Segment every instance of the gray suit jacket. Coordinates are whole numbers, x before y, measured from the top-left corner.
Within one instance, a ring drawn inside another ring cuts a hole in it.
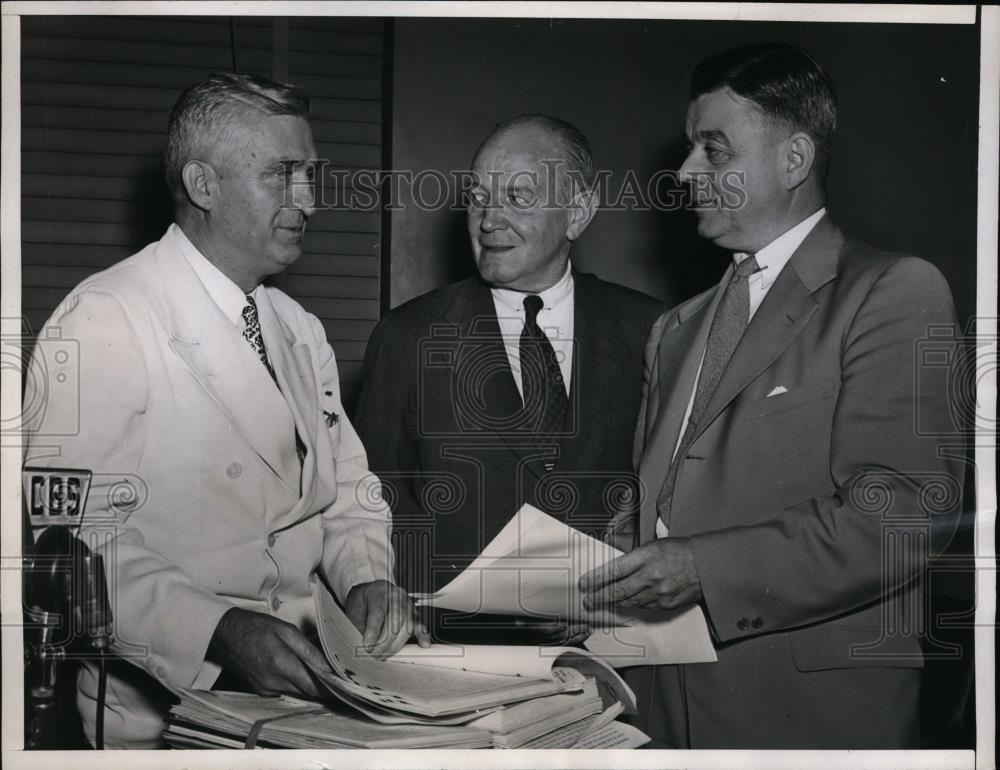
[[[677,476],[669,525],[671,536],[690,537],[720,662],[658,672],[672,699],[651,721],[669,743],[699,747],[851,747],[908,740],[917,716],[912,674],[895,679],[884,671],[920,668],[926,587],[919,578],[931,552],[948,541],[961,500],[962,470],[955,459],[938,453],[942,435],[951,430],[946,377],[928,377],[919,355],[924,340],[946,353],[950,344],[928,336],[936,326],[955,324],[949,287],[935,268],[924,261],[847,242],[828,217],[820,221],[785,266],[748,327],[711,400]],[[647,346],[644,392],[635,445],[640,477],[648,492],[640,513],[640,540],[654,538],[657,498],[671,458],[718,299],[715,288],[682,304],[657,320]],[[633,678],[648,690],[648,671]],[[846,722],[827,713],[836,710],[849,714]]]

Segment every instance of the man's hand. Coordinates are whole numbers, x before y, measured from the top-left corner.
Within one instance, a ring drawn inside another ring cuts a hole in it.
[[[313,678],[310,668],[329,672],[330,668],[323,654],[293,625],[268,615],[232,607],[223,615],[216,628],[209,646],[208,658],[243,678],[257,693],[265,695],[289,694],[301,697],[319,698],[328,694]]]
[[[422,647],[430,647],[431,641],[427,629],[416,617],[414,606],[404,590],[398,586],[382,579],[354,586],[349,592],[345,602],[345,610],[348,617],[363,634],[363,644],[369,653],[378,658],[386,658],[396,653],[412,636],[416,636],[418,644]]]
[[[695,603],[701,598],[702,592],[689,539],[684,538],[662,538],[643,545],[585,574],[580,578],[579,587],[584,596],[583,603],[586,610],[597,610],[615,607],[657,610],[681,608]]]

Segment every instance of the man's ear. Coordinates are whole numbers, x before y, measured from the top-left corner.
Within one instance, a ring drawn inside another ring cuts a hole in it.
[[[598,197],[597,192],[583,189],[576,192],[568,209],[570,215],[566,234],[569,241],[576,241],[582,234],[596,213],[598,204]]]
[[[785,142],[786,149],[782,160],[784,164],[785,186],[789,191],[798,187],[806,181],[812,173],[816,157],[816,151],[815,144],[810,136],[803,132],[798,132],[791,135]]]
[[[185,164],[181,176],[186,193],[193,205],[202,210],[209,211],[214,207],[218,188],[218,180],[216,172],[207,162],[199,160],[190,160]]]

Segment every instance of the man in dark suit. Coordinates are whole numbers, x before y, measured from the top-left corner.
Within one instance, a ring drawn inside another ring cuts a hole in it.
[[[546,115],[518,117],[498,126],[478,149],[472,170],[475,182],[468,194],[468,229],[479,276],[432,291],[392,311],[378,325],[369,344],[356,424],[393,511],[398,580],[410,590],[437,591],[469,564],[526,502],[582,530],[600,535],[616,507],[637,500],[630,458],[641,387],[642,345],[661,306],[649,296],[570,269],[570,249],[595,215],[594,170],[587,139],[571,125]],[[536,641],[535,633],[515,633],[512,619],[447,616],[447,621],[463,626],[461,638],[483,641]],[[583,637],[583,628],[541,624],[557,641]],[[454,639],[457,635],[437,623],[437,635]]]
[[[638,470],[649,493],[638,516],[638,548],[581,578],[586,604],[665,609],[702,603],[717,645],[718,663],[636,669],[630,679],[644,708],[641,728],[667,745],[696,748],[917,748],[920,639],[928,552],[944,545],[961,499],[961,472],[955,462],[939,455],[935,434],[946,428],[949,412],[945,382],[918,379],[920,340],[955,321],[949,287],[929,262],[847,241],[827,214],[822,184],[837,114],[830,79],[808,53],[788,46],[759,44],[724,53],[701,62],[693,76],[686,130],[691,149],[680,174],[694,184],[699,234],[735,254],[719,286],[687,301],[657,320],[646,349],[644,391],[636,442]],[[742,174],[742,194],[733,196],[735,173]],[[627,531],[630,516],[623,514],[613,524]]]

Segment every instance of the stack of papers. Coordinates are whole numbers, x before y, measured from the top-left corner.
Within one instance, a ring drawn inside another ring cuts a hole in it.
[[[486,730],[492,734],[493,747],[507,749],[517,748],[534,740],[602,713],[602,702],[594,680],[588,677],[581,692],[567,693],[539,698],[503,707],[471,722],[469,726]]]
[[[473,727],[401,724],[397,725],[380,724],[350,711],[284,696],[270,697],[242,693],[182,690],[180,704],[172,708],[165,740],[174,748],[238,748],[253,747],[314,749],[344,748],[363,749],[456,748],[482,748],[492,746],[490,732]]]
[[[528,749],[630,749],[639,747],[649,742],[650,738],[633,726],[616,721],[609,721],[607,712],[601,716],[575,723],[564,730],[556,731],[524,744],[519,748]]]
[[[249,694],[184,690],[171,714],[165,739],[176,748],[236,748],[260,746],[291,748],[424,748],[533,747],[572,748],[595,738],[609,747],[624,748],[640,745],[650,740],[639,731],[614,721],[618,713],[637,713],[634,694],[612,667],[585,650],[558,647],[500,646],[408,645],[389,660],[376,660],[364,648],[360,634],[325,587],[317,582],[315,594],[317,624],[321,645],[331,668],[313,672],[329,691],[334,702],[322,704],[285,697],[268,697]]]

